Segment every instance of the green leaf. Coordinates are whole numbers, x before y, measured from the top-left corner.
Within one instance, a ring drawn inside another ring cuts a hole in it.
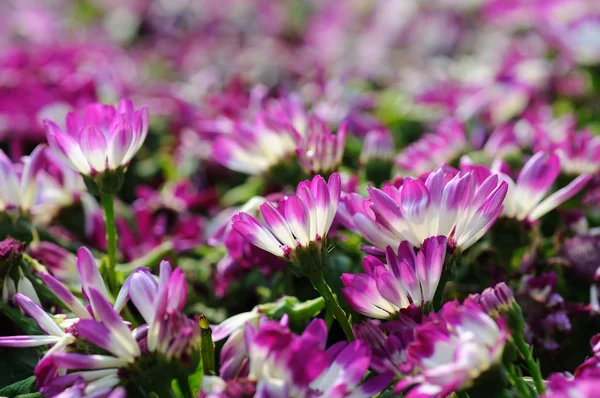
[[[35,375],[24,379],[5,387],[0,390],[0,396],[5,397],[12,398],[21,397],[21,398],[32,396],[36,396],[29,393],[36,389],[35,384]],[[38,392],[34,394],[39,394]]]

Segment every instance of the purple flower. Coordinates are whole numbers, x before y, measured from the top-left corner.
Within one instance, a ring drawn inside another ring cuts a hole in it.
[[[600,371],[596,370],[576,377],[572,377],[560,374],[554,374],[549,377],[546,385],[548,391],[541,395],[542,398],[557,398],[586,397],[595,397],[600,386]]]
[[[24,158],[20,164],[13,164],[1,149],[0,152],[0,184],[3,188],[0,191],[0,212],[16,209],[26,213],[31,210],[36,201],[38,192],[38,176],[44,165],[44,146],[41,145],[36,147],[30,156]]]
[[[600,169],[600,137],[593,135],[587,130],[577,132],[569,130],[566,137],[552,146],[561,160],[561,167],[565,173],[573,175],[590,174],[596,174]]]
[[[434,133],[426,134],[417,141],[406,148],[397,156],[395,162],[398,167],[409,172],[414,175],[419,175],[428,171],[440,164],[449,162],[458,157],[465,151],[467,144],[463,126],[458,121],[451,119],[442,121]]]
[[[480,294],[474,294],[469,296],[466,300],[472,300],[480,305],[489,315],[495,319],[499,317],[502,313],[510,308],[516,302],[513,294],[509,287],[502,281],[493,287],[488,287]]]
[[[471,387],[479,376],[500,362],[506,341],[509,334],[502,319],[495,321],[485,313],[483,309],[474,303],[467,303],[460,305],[456,301],[446,303],[438,315],[432,314],[429,321],[416,328],[414,341],[408,345],[407,357],[419,371],[416,375],[410,376],[397,384],[394,391],[399,392],[416,385],[406,393],[406,398],[425,397],[441,397]]]
[[[329,229],[336,214],[340,195],[340,187],[341,181],[338,172],[330,176],[328,183],[320,176],[315,176],[312,181],[304,181],[298,185],[295,196],[286,197],[277,208],[267,201],[259,207],[266,226],[247,213],[241,212],[232,217],[232,227],[249,242],[260,248],[289,261],[295,266],[299,266],[298,249],[308,249],[311,244],[316,246],[319,252],[323,249]]]
[[[244,341],[248,355],[248,374],[247,379],[256,383],[256,396],[338,397],[369,397],[380,392],[389,385],[393,377],[386,375],[376,377],[361,384],[371,362],[371,354],[367,344],[359,340],[352,343],[340,342],[326,350],[327,329],[323,320],[315,319],[308,326],[302,335],[293,334],[283,322],[271,321],[264,321],[256,327],[246,324]],[[212,378],[204,378],[202,389],[206,397],[228,397],[225,393],[230,382]]]
[[[83,389],[84,397],[100,390],[110,392],[118,385],[130,382],[129,377],[143,377],[143,364],[132,365],[145,356],[152,366],[167,361],[181,366],[190,371],[186,366],[195,367],[188,363],[194,351],[198,349],[200,333],[198,323],[188,318],[181,312],[187,297],[187,286],[183,272],[180,268],[173,271],[167,262],[162,262],[158,283],[147,269],[139,268],[126,281],[113,306],[102,292],[97,289],[98,284],[91,275],[87,278],[88,282],[84,287],[84,295],[89,298],[94,318],[80,319],[75,326],[79,338],[88,343],[88,350],[84,351],[73,350],[48,353],[36,368],[35,372],[41,391],[45,396],[54,397],[66,388],[75,388],[82,378],[86,383]],[[131,300],[147,323],[132,331],[119,315],[118,309],[122,308],[128,300]],[[162,380],[170,386],[172,380]],[[161,380],[152,380],[151,383],[161,383]],[[103,354],[92,354],[102,349]],[[135,372],[141,372],[141,376]]]
[[[265,111],[256,115],[254,124],[238,123],[230,134],[218,136],[213,145],[213,155],[216,161],[228,168],[246,174],[263,174],[275,166],[285,162],[294,152],[301,137],[287,119],[276,118]]]
[[[359,160],[362,165],[366,165],[371,160],[387,162],[392,160],[395,155],[394,141],[390,132],[386,130],[372,130],[367,133],[364,139],[363,145]]]
[[[399,310],[414,305],[421,307],[432,301],[436,292],[441,276],[446,255],[446,237],[441,236],[429,238],[424,242],[420,251],[416,255],[410,243],[405,241],[400,244],[397,255],[392,247],[387,246],[386,253],[387,265],[374,257],[368,256],[363,260],[364,274],[343,274],[341,278],[345,286],[342,290],[342,294],[353,309],[369,317],[383,319],[394,317]]]
[[[49,120],[44,120],[48,142],[53,151],[70,167],[83,175],[94,176],[109,170],[116,170],[127,166],[143,144],[148,132],[149,117],[148,108],[144,107],[135,111],[132,100],[124,99],[119,102],[117,109],[113,106],[96,103],[87,106],[83,116],[75,112],[69,113],[66,118],[66,130],[61,129],[56,123]]]
[[[388,246],[396,247],[398,242],[407,241],[417,248],[428,238],[442,235],[453,239],[460,250],[465,250],[481,238],[501,213],[502,205],[508,189],[507,183],[499,180],[498,176],[492,175],[487,171],[488,178],[483,178],[477,170],[460,172],[441,165],[428,175],[424,175],[417,179],[407,179],[402,182],[399,188],[391,184],[387,184],[381,189],[369,187],[369,201],[356,194],[347,195],[339,206],[340,220],[349,228],[358,232],[367,240],[380,249],[384,249]]]
[[[315,117],[310,120],[308,131],[302,140],[296,151],[300,164],[306,172],[316,176],[316,174],[329,175],[336,171],[342,160],[347,136],[347,123],[343,123],[340,127],[336,135],[333,135],[325,122]]]
[[[72,287],[80,288],[80,279],[77,272],[76,259],[75,255],[58,245],[50,242],[40,242],[29,246],[28,253],[44,265],[52,275],[62,283]]]
[[[581,175],[565,187],[547,196],[553,184],[559,176],[561,163],[557,155],[538,152],[526,162],[515,183],[507,174],[499,173],[500,177],[508,184],[508,190],[504,204],[503,216],[520,220],[535,221],[578,193],[587,183],[591,179],[590,175]]]

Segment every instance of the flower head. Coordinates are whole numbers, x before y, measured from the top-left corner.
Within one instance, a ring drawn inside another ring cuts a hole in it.
[[[548,194],[553,184],[559,176],[561,162],[556,154],[549,155],[539,151],[525,164],[515,183],[507,174],[499,173],[500,178],[508,184],[508,190],[504,204],[503,216],[520,220],[534,221],[551,211],[583,189],[592,176],[584,174],[578,177],[565,187],[548,196]]]
[[[267,201],[260,206],[260,211],[266,225],[261,224],[257,219],[246,213],[241,212],[233,216],[232,228],[252,244],[288,261],[292,264],[294,271],[301,275],[322,267],[324,262],[314,263],[314,256],[309,254],[314,250],[317,257],[325,256],[327,249],[325,245],[327,234],[335,216],[340,196],[340,187],[341,181],[338,173],[333,173],[327,182],[320,176],[315,176],[312,181],[304,181],[298,185],[295,196],[286,197],[280,202],[279,209]],[[312,261],[310,265],[306,264]]]
[[[429,321],[417,327],[415,331],[415,340],[408,345],[407,356],[419,371],[416,375],[409,377],[397,384],[395,391],[401,391],[413,385],[418,384],[406,394],[407,398],[422,397],[439,397],[471,387],[478,377],[500,362],[508,334],[507,330],[502,320],[495,321],[485,313],[483,309],[474,303],[466,303],[460,306],[457,301],[446,303],[438,315],[432,315]]]
[[[406,241],[401,243],[397,250],[398,254],[389,246],[386,250],[387,265],[383,263],[375,257],[368,256],[363,260],[364,274],[343,274],[341,278],[345,286],[342,290],[342,294],[351,307],[363,314],[373,318],[385,319],[395,316],[400,309],[406,308],[412,305],[423,306],[433,300],[442,273],[446,252],[446,236],[431,237],[424,242],[420,251],[416,254],[410,244]]]
[[[395,162],[397,166],[409,172],[414,175],[418,175],[426,172],[440,164],[449,162],[458,157],[464,152],[467,144],[463,126],[456,120],[449,119],[442,122],[434,133],[430,133],[426,134],[417,141],[406,148],[397,156]]]
[[[315,319],[307,327],[302,335],[297,335],[290,331],[285,321],[264,321],[255,326],[246,323],[244,340],[248,357],[248,374],[238,379],[255,383],[257,396],[289,396],[305,398],[312,397],[368,397],[381,391],[390,383],[391,377],[387,375],[379,376],[360,384],[369,367],[371,354],[367,344],[358,340],[352,343],[340,342],[326,350],[327,329],[323,320]],[[232,386],[232,381],[204,378],[202,390],[206,397],[227,397],[226,391]]]
[[[297,144],[302,139],[287,119],[274,116],[264,110],[256,115],[254,124],[239,122],[230,134],[218,136],[213,145],[213,152],[215,160],[228,168],[242,173],[255,175],[264,173],[285,162],[296,149]]]
[[[417,248],[429,237],[442,235],[454,239],[458,248],[465,250],[482,237],[501,213],[502,205],[508,189],[507,183],[500,181],[497,175],[482,176],[476,169],[466,172],[460,172],[441,165],[432,172],[417,179],[405,179],[399,187],[388,183],[381,189],[369,187],[369,199],[365,200],[357,194],[347,195],[340,205],[340,219],[348,227],[358,232],[377,248],[384,249],[388,246],[396,247],[398,242],[407,241]]]
[[[147,106],[135,111],[132,100],[124,99],[119,102],[118,107],[96,103],[87,106],[83,115],[75,112],[69,113],[66,118],[66,130],[61,129],[54,121],[44,120],[47,137],[50,146],[61,159],[73,169],[85,176],[94,176],[110,171],[126,168],[144,142],[148,132],[149,120],[149,115]]]
[[[347,123],[343,123],[339,129],[337,135],[333,135],[324,121],[313,117],[310,121],[308,132],[303,138],[299,146],[296,150],[299,162],[306,172],[314,175],[316,174],[329,175],[337,169],[342,160],[347,134]]]
[[[359,160],[361,164],[365,165],[370,161],[380,161],[385,162],[390,161],[394,158],[395,154],[394,141],[392,136],[388,130],[372,130],[367,133],[364,139],[363,145]]]

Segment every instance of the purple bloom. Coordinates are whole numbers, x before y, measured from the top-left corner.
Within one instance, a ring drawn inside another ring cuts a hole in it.
[[[434,133],[426,134],[417,141],[406,148],[397,156],[395,162],[398,167],[409,172],[413,175],[419,175],[429,171],[433,168],[442,163],[447,163],[457,158],[465,151],[467,144],[463,126],[456,120],[449,119],[442,121]]]
[[[87,106],[83,116],[75,112],[69,113],[66,118],[66,130],[61,129],[56,123],[45,119],[46,134],[50,146],[57,155],[70,167],[83,175],[92,176],[110,170],[114,170],[127,166],[143,144],[148,133],[149,117],[148,108],[144,107],[135,111],[132,100],[124,99],[119,102],[117,109],[113,106],[96,103]]]
[[[405,241],[400,244],[397,255],[392,247],[387,247],[386,251],[387,265],[374,257],[368,256],[363,260],[364,274],[343,274],[341,278],[345,286],[342,290],[342,294],[353,309],[369,317],[383,319],[394,317],[399,310],[414,305],[421,307],[432,301],[436,292],[441,276],[446,255],[446,237],[441,236],[429,238],[424,242],[420,251],[416,255],[410,243]]]
[[[312,181],[304,181],[298,185],[295,196],[286,197],[277,208],[267,201],[259,207],[266,226],[247,213],[242,212],[233,216],[233,229],[254,245],[275,255],[298,265],[299,260],[296,253],[299,248],[307,248],[311,244],[316,244],[318,249],[322,248],[336,213],[340,196],[340,177],[337,172],[330,176],[328,183],[320,176],[314,177]]]
[[[524,165],[515,183],[507,174],[499,173],[503,181],[507,183],[509,188],[504,203],[503,215],[512,218],[519,220],[535,221],[578,193],[590,181],[591,175],[581,175],[565,187],[547,196],[553,184],[559,176],[561,163],[557,155],[538,152]]]
[[[37,198],[38,190],[38,176],[44,165],[44,146],[40,145],[34,150],[30,156],[24,158],[21,164],[13,164],[1,149],[0,152],[0,184],[3,188],[0,191],[0,213],[12,209],[18,209],[25,213],[31,210],[34,205]]]
[[[40,242],[31,246],[28,249],[28,253],[44,265],[52,275],[62,283],[72,287],[80,288],[80,281],[76,265],[76,256],[70,252],[58,245],[50,242]]]
[[[336,135],[333,135],[325,122],[315,117],[310,120],[308,131],[304,137],[296,150],[299,162],[306,172],[316,176],[316,174],[329,175],[336,171],[343,158],[348,128],[347,123],[343,123],[340,127]]]
[[[600,372],[596,370],[594,371],[588,372],[578,377],[571,377],[559,374],[554,374],[549,377],[546,385],[548,391],[540,396],[543,398],[552,398],[593,397],[597,395],[598,390],[600,387]]]
[[[326,350],[327,329],[323,320],[315,319],[308,326],[302,335],[296,335],[289,330],[284,322],[264,321],[256,327],[246,324],[245,329],[245,344],[248,355],[248,380],[255,382],[257,396],[339,397],[369,397],[383,390],[391,381],[391,376],[379,376],[360,384],[370,365],[371,355],[369,348],[363,341],[358,340],[352,343],[340,342]],[[225,392],[229,384],[221,380],[204,377],[202,390],[205,397],[227,397]]]
[[[301,136],[294,128],[287,119],[277,118],[265,111],[264,111],[256,115],[254,124],[240,123],[236,124],[232,132],[218,137],[213,144],[213,153],[215,160],[230,169],[247,174],[261,174],[269,171],[272,167],[285,162],[296,149],[297,145],[301,140]]]
[[[459,172],[441,165],[428,175],[424,175],[417,179],[407,179],[401,183],[400,188],[388,183],[381,189],[370,187],[368,201],[355,194],[351,194],[345,197],[340,205],[340,219],[347,227],[358,232],[366,239],[379,249],[384,249],[388,246],[396,247],[398,243],[406,240],[417,248],[428,238],[441,235],[451,238],[455,241],[458,248],[465,250],[482,237],[500,214],[508,185],[493,174],[483,179],[478,171]]]
[[[483,290],[482,294],[474,294],[469,296],[466,300],[472,300],[483,308],[488,314],[495,319],[499,317],[502,313],[502,312],[507,310],[516,302],[513,294],[509,287],[502,281],[493,287],[489,287]]]
[[[362,165],[366,165],[370,160],[381,161],[389,161],[391,162],[395,155],[394,141],[390,132],[386,130],[372,130],[367,133],[364,139],[363,145],[359,160]]]
[[[408,345],[407,356],[419,371],[416,375],[408,377],[397,384],[394,391],[399,392],[416,385],[406,393],[407,398],[424,397],[441,397],[471,387],[479,376],[500,362],[506,341],[509,334],[502,319],[495,321],[486,314],[481,307],[472,302],[460,305],[456,301],[446,303],[438,315],[434,314],[430,316],[430,320],[416,328],[414,341]]]

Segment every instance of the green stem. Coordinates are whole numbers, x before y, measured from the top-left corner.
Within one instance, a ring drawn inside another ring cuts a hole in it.
[[[106,230],[106,234],[108,255],[108,262],[106,268],[108,279],[108,283],[114,294],[117,287],[116,284],[116,275],[115,271],[116,263],[116,254],[117,246],[116,248],[117,233],[115,221],[114,204],[114,199],[113,195],[106,194],[102,194],[102,203],[104,210]]]
[[[205,315],[203,314],[199,318],[199,323],[201,330],[201,354],[203,367],[203,371],[205,375],[215,375],[215,358],[214,353],[215,345],[212,339],[212,331]]]
[[[467,392],[465,391],[456,391],[455,394],[458,398],[469,398],[469,396]]]
[[[529,372],[533,380],[538,394],[543,394],[546,390],[540,367],[538,362],[533,357],[531,349],[524,339],[522,333],[514,333],[513,336],[514,342],[519,352],[523,358],[526,362]]]
[[[530,393],[530,389],[526,383],[523,379],[520,374],[518,374],[513,364],[511,364],[506,367],[503,367],[508,378],[510,383],[515,386],[519,394],[519,398],[528,398],[532,395]]]
[[[340,306],[331,289],[325,280],[323,273],[320,270],[307,275],[316,291],[324,298],[326,306],[330,309],[336,319],[342,328],[349,342],[355,341],[351,326],[345,313]]]
[[[186,377],[182,377],[177,379],[177,382],[180,390],[183,395],[183,398],[194,398],[188,379]]]

